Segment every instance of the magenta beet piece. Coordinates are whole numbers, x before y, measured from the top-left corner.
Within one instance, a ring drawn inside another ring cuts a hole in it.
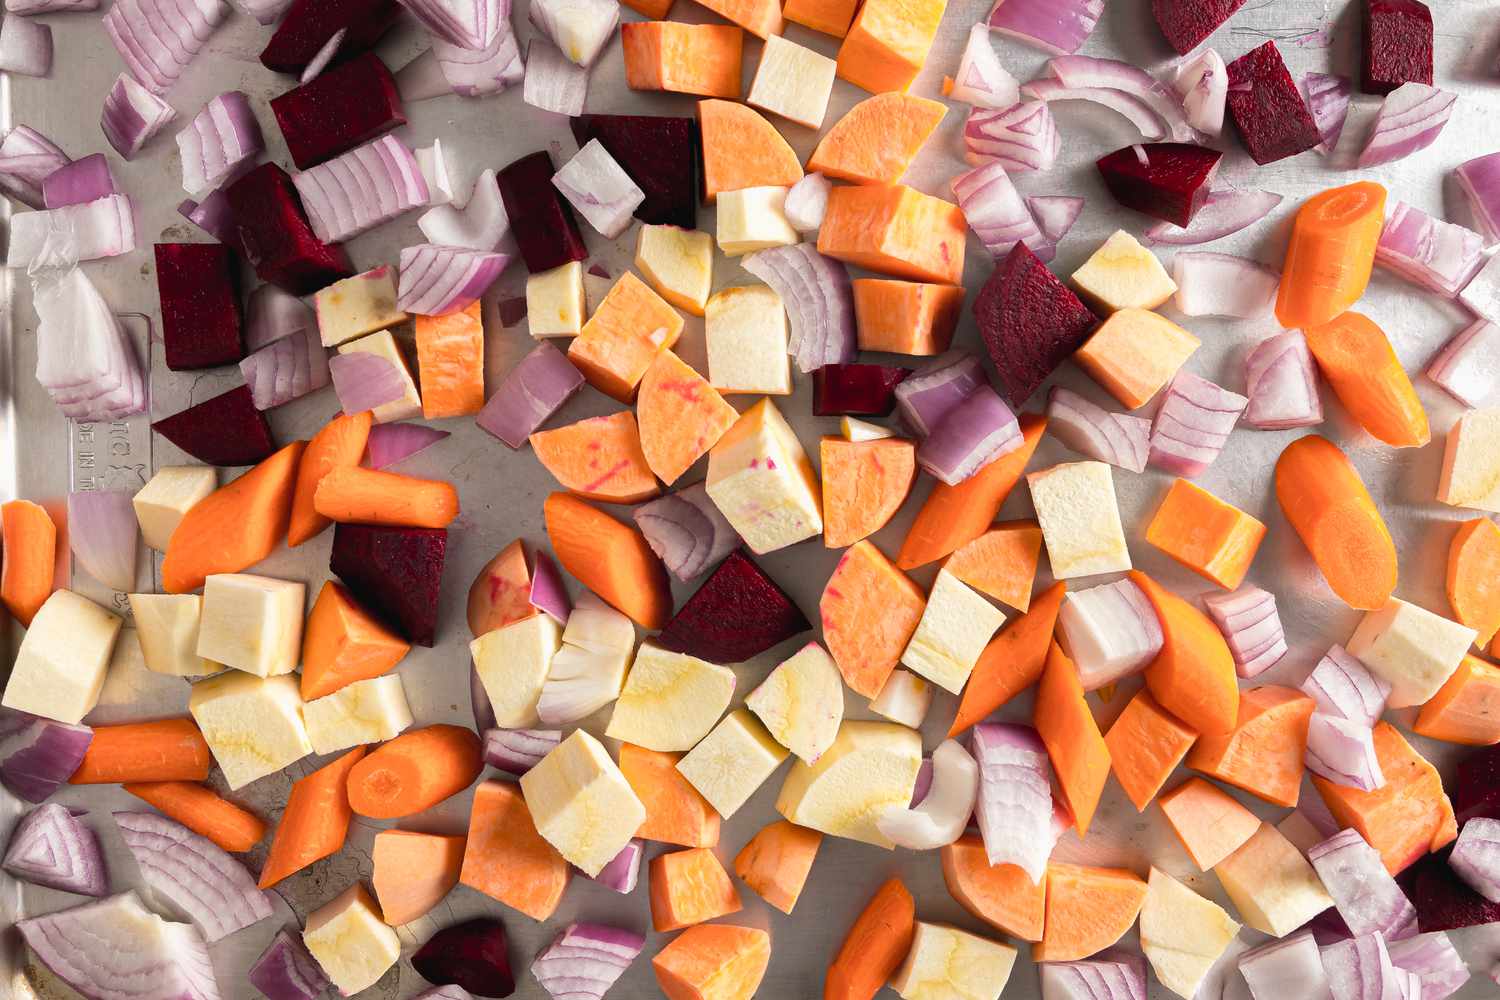
[[[260,56],[261,63],[273,71],[297,75],[313,60],[335,34],[342,30],[346,32],[338,47],[337,58],[346,58],[370,50],[398,19],[401,8],[394,0],[295,0]]]
[[[265,416],[254,407],[250,388],[240,386],[153,423],[152,428],[188,454],[207,464],[218,466],[246,466],[255,464],[270,456],[276,450]]]
[[[1152,0],[1152,12],[1168,43],[1180,54],[1188,54],[1244,5],[1245,0]]]
[[[1258,164],[1266,164],[1300,153],[1317,145],[1322,140],[1318,128],[1274,41],[1269,41],[1228,64],[1227,108],[1250,155]]]
[[[335,530],[329,569],[339,577],[360,602],[398,630],[409,641],[429,648],[434,644],[439,593],[447,540],[447,530],[338,524]]]
[[[168,368],[175,371],[206,368],[233,363],[244,357],[240,307],[236,287],[232,254],[226,245],[216,244],[155,244],[155,253],[166,362]]]
[[[1456,785],[1453,795],[1453,804],[1460,824],[1478,816],[1500,819],[1500,746],[1491,746],[1475,751],[1464,758],[1458,765],[1456,771]]]
[[[1223,154],[1207,147],[1184,143],[1152,143],[1125,147],[1098,159],[1097,166],[1107,187],[1121,205],[1184,228],[1205,202]]]
[[[895,387],[912,374],[913,369],[897,366],[870,364],[830,364],[817,369],[814,374],[814,414],[818,416],[886,416],[892,412],[896,404]]]
[[[272,100],[270,104],[296,167],[305,170],[347,151],[407,122],[393,76],[383,62],[373,53],[366,53]]]
[[[440,985],[458,985],[474,996],[493,998],[508,997],[515,991],[515,983],[508,956],[507,939],[503,924],[498,919],[481,917],[445,928],[434,935],[412,955],[412,966],[428,982]]]
[[[650,224],[669,224],[691,229],[696,227],[697,206],[701,184],[699,175],[700,139],[696,119],[685,117],[589,114],[570,119],[570,128],[580,147],[595,138],[645,193],[645,199],[633,214],[637,218]]]
[[[1058,280],[1025,244],[1018,242],[987,280],[973,306],[978,326],[1003,388],[1003,395],[1017,411],[1042,382],[1088,338],[1100,321],[1076,295]]]
[[[550,154],[539,151],[515,161],[498,173],[497,180],[511,229],[530,273],[539,273],[573,261],[585,260],[588,254],[571,208],[551,181],[555,170]]]
[[[262,279],[298,296],[308,295],[355,273],[342,247],[324,243],[313,233],[290,177],[276,164],[266,162],[225,189],[247,259]]]
[[[1500,921],[1500,904],[1490,902],[1476,892],[1449,866],[1448,859],[1452,851],[1449,847],[1419,859],[1401,881],[1409,885],[1408,894],[1417,913],[1419,929],[1421,933],[1452,930]]]
[[[1419,0],[1365,0],[1361,90],[1366,93],[1386,95],[1407,81],[1430,85],[1433,81],[1434,28],[1431,9]]]
[[[653,640],[663,648],[723,664],[743,662],[781,642],[812,628],[809,622],[791,599],[743,550],[731,552]]]

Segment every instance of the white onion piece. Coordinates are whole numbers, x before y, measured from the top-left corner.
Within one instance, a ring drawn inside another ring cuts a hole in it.
[[[270,25],[275,23],[287,9],[291,7],[294,0],[235,0],[236,5],[243,11],[251,16],[261,25]]]
[[[517,730],[489,729],[484,732],[484,759],[489,765],[517,776],[524,775],[562,741],[562,732],[557,730]]]
[[[1218,456],[1249,400],[1187,371],[1180,371],[1170,384],[1154,420],[1150,442],[1150,464],[1176,475],[1191,479],[1206,470]]]
[[[0,706],[0,783],[21,799],[33,803],[43,802],[77,770],[92,739],[92,730],[89,726],[63,723]]]
[[[97,835],[66,807],[52,803],[39,806],[24,817],[12,832],[0,867],[16,878],[29,883],[61,891],[96,897],[106,895],[109,883]]]
[[[228,16],[228,7],[220,0],[117,0],[103,19],[105,29],[131,75],[152,93],[163,94],[171,87],[217,27]]]
[[[617,0],[533,0],[529,9],[529,19],[567,58],[582,67],[589,67],[615,33],[619,22],[620,6]]]
[[[146,812],[123,811],[112,814],[125,844],[136,861],[146,885],[188,915],[210,943],[272,915],[272,909],[265,893],[258,889],[246,867],[213,842],[171,819]]]
[[[201,203],[186,199],[178,205],[178,213],[218,241],[231,246],[239,246],[238,227],[233,217],[233,210],[221,188],[209,194]]]
[[[1354,829],[1345,829],[1312,848],[1307,856],[1331,897],[1339,914],[1356,936],[1378,934],[1388,941],[1396,941],[1417,934],[1417,912],[1399,886],[1387,871],[1379,853]]]
[[[1397,1000],[1402,995],[1397,984],[1398,973],[1392,962],[1383,936],[1377,933],[1345,939],[1321,948],[1320,952],[1333,996],[1337,1000]]]
[[[1464,986],[1470,978],[1468,968],[1454,946],[1448,934],[1439,931],[1420,934],[1401,940],[1388,942],[1388,952],[1393,965],[1416,975],[1420,982],[1420,1000],[1445,1000]]]
[[[1450,339],[1428,365],[1425,375],[1468,408],[1482,408],[1500,404],[1500,327],[1480,318]]]
[[[432,244],[514,255],[517,251],[509,221],[498,186],[494,169],[487,169],[480,174],[466,203],[461,208],[451,204],[436,207],[423,214],[418,221],[419,228]]]
[[[1170,129],[1160,116],[1141,97],[1118,90],[1103,88],[1068,87],[1059,80],[1048,77],[1030,81],[1021,87],[1022,96],[1045,102],[1073,100],[1080,100],[1098,104],[1122,115],[1136,127],[1145,141],[1152,142],[1167,139]]]
[[[244,327],[245,344],[247,351],[256,351],[281,339],[310,332],[316,337],[318,328],[315,311],[301,300],[275,285],[266,284],[258,287],[248,297]]]
[[[447,205],[453,200],[453,187],[445,154],[439,138],[431,146],[417,148],[414,152],[429,193],[428,205],[433,206]]]
[[[32,208],[43,208],[41,185],[45,178],[72,161],[55,144],[29,126],[17,125],[5,134],[4,139],[0,141],[0,190]]]
[[[1053,807],[1050,786],[1050,763],[1043,743],[1032,728],[1013,724],[981,723],[972,729],[971,748],[980,770],[980,785],[977,800],[977,816],[989,864],[1014,864],[1024,870],[1034,884],[1040,884],[1052,846],[1050,835]]]
[[[913,850],[933,850],[955,842],[962,834],[974,809],[979,787],[979,768],[973,757],[954,739],[946,739],[936,748],[932,756],[932,782],[928,792],[919,805],[909,808],[893,806],[876,820],[880,833],[898,846]]]
[[[118,592],[127,593],[135,589],[137,548],[140,536],[139,523],[135,517],[131,493],[124,490],[70,491],[67,500],[69,545],[78,564],[94,579]]]
[[[1028,101],[999,108],[976,108],[971,111],[964,128],[964,139],[969,162],[983,165],[987,160],[994,160],[1007,170],[1020,172],[1049,170],[1054,164],[1061,147],[1060,136],[1048,104],[1041,101]]]
[[[478,426],[516,450],[525,445],[530,435],[557,411],[583,385],[584,377],[560,350],[544,341],[529,352],[507,375],[476,419]]]
[[[790,330],[788,349],[802,374],[809,373],[825,365],[853,363],[857,352],[852,285],[844,264],[818,253],[812,244],[800,243],[793,246],[772,248],[751,253],[741,259],[741,267],[763,281],[778,293],[787,312]]]
[[[1207,251],[1183,251],[1173,255],[1172,276],[1178,287],[1174,300],[1176,307],[1187,316],[1224,316],[1245,319],[1259,319],[1269,315],[1277,293],[1280,280],[1279,272],[1249,259],[1233,255]]]
[[[1050,390],[1047,412],[1047,430],[1066,447],[1087,457],[1138,473],[1143,472],[1147,462],[1150,422],[1142,417],[1108,411],[1082,396],[1060,386],[1055,386]]]
[[[183,171],[183,187],[191,195],[196,197],[231,180],[253,163],[254,159],[265,148],[262,134],[246,95],[239,91],[231,91],[212,98],[177,137]]]
[[[1353,89],[1352,81],[1348,77],[1318,73],[1308,73],[1302,78],[1301,88],[1314,122],[1322,138],[1316,148],[1325,155],[1331,154],[1338,144],[1347,116]]]
[[[973,26],[954,75],[951,89],[947,95],[950,99],[967,103],[977,108],[1007,108],[1019,102],[1019,83],[1002,65],[991,43],[989,26],[982,22]]]
[[[826,213],[827,204],[832,185],[831,181],[821,173],[811,172],[806,174],[789,189],[784,202],[783,212],[789,224],[800,233],[818,233]]]
[[[1092,691],[1139,672],[1157,656],[1164,642],[1160,621],[1150,601],[1138,585],[1126,577],[1111,583],[1067,593],[1058,615],[1058,640],[1076,666],[1085,691]]]
[[[870,711],[913,729],[919,729],[931,705],[934,695],[934,685],[907,669],[897,668],[888,677],[877,696],[870,703]],[[914,795],[913,806],[920,797]],[[927,780],[931,780],[929,764]],[[919,788],[922,783],[919,775]]]
[[[580,871],[586,878],[624,896],[632,893],[637,885],[645,849],[643,840],[633,839],[596,875],[591,877]]]
[[[98,0],[6,0],[5,9],[7,13],[21,15],[30,15],[46,13],[87,11],[97,10],[100,4]]]
[[[1053,55],[1076,52],[1093,31],[1105,8],[1105,0],[997,0],[987,19],[989,28]]]
[[[1500,152],[1484,155],[1467,161],[1454,169],[1455,178],[1466,197],[1479,228],[1489,243],[1500,242]]]
[[[693,579],[720,561],[740,543],[738,534],[708,496],[705,483],[698,483],[634,508],[632,517],[648,544],[672,574],[684,582]]]
[[[599,924],[574,923],[567,926],[532,962],[530,970],[540,986],[555,1000],[596,1000],[603,997],[641,952],[645,943],[644,937],[633,932]]]
[[[1491,902],[1500,903],[1500,820],[1476,815],[1465,823],[1455,843],[1449,859],[1449,864],[1453,871],[1477,893]]]
[[[1474,314],[1493,323],[1500,323],[1500,255],[1495,255],[1488,258],[1480,270],[1460,293],[1459,301]]]
[[[523,91],[523,102],[543,110],[576,118],[583,113],[588,91],[589,71],[569,60],[545,38],[535,38],[528,44]]]
[[[1080,961],[1038,963],[1042,1000],[1147,1000],[1147,990],[1144,957],[1112,949],[1092,958]]]
[[[1483,263],[1484,238],[1465,227],[1439,220],[1398,200],[1391,210],[1376,248],[1376,262],[1427,290],[1452,298],[1464,288]]]
[[[1172,88],[1182,102],[1188,125],[1207,136],[1216,138],[1222,131],[1228,85],[1227,68],[1221,56],[1211,47],[1179,66],[1173,79]]]
[[[602,235],[610,239],[616,238],[630,225],[634,211],[644,202],[645,194],[597,139],[591,139],[552,178],[553,185],[584,218]]]
[[[248,355],[238,363],[241,374],[251,391],[253,404],[257,410],[268,410],[285,404],[329,385],[331,380],[327,354],[322,345],[319,333],[315,328],[309,328],[296,335],[282,338]]]
[[[1272,192],[1257,190],[1245,191],[1225,188],[1211,192],[1186,229],[1161,220],[1151,225],[1145,232],[1145,243],[1185,246],[1208,243],[1241,231],[1263,218],[1281,203],[1283,196]]]
[[[1182,99],[1169,88],[1143,69],[1124,61],[1079,55],[1061,55],[1048,61],[1047,74],[1059,80],[1064,86],[1073,89],[1110,89],[1130,95],[1144,102],[1163,123],[1173,141],[1194,142],[1200,138],[1188,123]]]
[[[1019,241],[1031,248],[1047,242],[1009,178],[1003,163],[998,160],[992,160],[955,178],[952,182],[952,190],[969,226],[995,259],[1004,258]]]
[[[342,410],[346,415],[353,415],[370,410],[402,398],[405,394],[408,381],[407,374],[385,357],[364,351],[336,354],[328,359],[329,373]]]
[[[435,37],[431,49],[440,71],[452,92],[467,98],[483,97],[499,93],[522,81],[525,74],[525,67],[514,31],[507,18],[488,45],[481,49],[473,50],[453,45]]]
[[[394,74],[398,95],[404,104],[416,103],[440,97],[454,92],[438,61],[436,53],[429,46]]]
[[[45,77],[50,74],[53,58],[53,42],[51,28],[47,24],[24,17],[6,17],[0,25],[0,71],[35,77]]]
[[[81,269],[70,268],[59,274],[52,268],[33,275],[33,302],[39,318],[36,378],[67,417],[79,420],[117,419],[146,410],[148,379],[144,376],[132,344],[111,310]]]
[[[1349,720],[1315,711],[1309,721],[1305,759],[1306,770],[1336,784],[1368,792],[1376,791],[1386,783],[1374,746],[1372,730]]]
[[[1247,983],[1253,1000],[1331,1000],[1330,989],[1316,942],[1311,932],[1304,930],[1284,939],[1272,942],[1246,952],[1239,957],[1237,966]]]
[[[1288,650],[1274,595],[1251,585],[1245,585],[1230,593],[1215,592],[1205,595],[1204,602],[1210,616],[1223,635],[1235,661],[1238,675],[1243,678],[1252,678],[1280,661]]]
[[[451,432],[429,427],[421,424],[397,422],[372,425],[367,439],[366,450],[367,467],[378,470],[398,463],[434,445],[450,436]]]
[[[1022,447],[1023,439],[1015,413],[988,384],[980,386],[949,411],[917,448],[917,461],[921,468],[948,486],[958,485],[993,460]]]
[[[402,4],[433,36],[451,44],[470,49],[482,49],[491,41],[502,20],[509,17],[510,4],[501,0],[399,0]]]
[[[925,439],[957,406],[979,387],[989,383],[979,359],[965,351],[956,349],[935,358],[897,385],[894,393],[903,421],[917,437]]]
[[[28,268],[43,266],[62,266],[78,262],[123,255],[136,248],[136,233],[133,204],[127,195],[114,195],[95,201],[51,210],[16,213],[11,220],[7,267]]]
[[[126,160],[131,160],[152,139],[177,117],[177,112],[160,97],[140,85],[130,75],[121,73],[106,96],[101,118],[101,128],[112,147]]]
[[[1436,140],[1449,120],[1458,96],[1454,93],[1416,82],[1406,82],[1386,96],[1377,116],[1372,133],[1358,159],[1358,166],[1363,168],[1396,161],[1428,147]]]
[[[270,1000],[320,1000],[332,986],[320,966],[307,949],[300,936],[282,928],[248,971],[246,980]]]
[[[402,311],[419,315],[439,316],[464,310],[480,299],[501,275],[511,258],[503,254],[482,252],[464,248],[423,244],[401,250],[397,307]]]
[[[1391,687],[1386,680],[1374,674],[1340,645],[1334,644],[1324,655],[1300,687],[1301,691],[1315,700],[1319,712],[1346,719],[1367,728],[1372,727],[1384,712]]]
[[[388,134],[291,177],[315,234],[325,242],[341,242],[409,211],[428,204],[429,193],[419,165],[411,149],[394,135]]]

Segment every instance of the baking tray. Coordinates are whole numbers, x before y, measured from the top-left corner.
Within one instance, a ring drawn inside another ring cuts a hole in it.
[[[1500,33],[1500,4],[1492,0],[1443,0],[1436,9],[1438,83],[1462,94],[1453,118],[1436,147],[1376,171],[1347,172],[1373,114],[1376,99],[1357,96],[1340,148],[1330,161],[1313,152],[1258,170],[1231,140],[1221,176],[1236,185],[1266,187],[1287,197],[1268,220],[1211,248],[1279,262],[1292,210],[1309,193],[1362,176],[1385,181],[1394,197],[1460,222],[1468,215],[1445,176],[1457,163],[1500,146],[1500,86],[1491,74]],[[404,471],[452,480],[465,511],[452,530],[435,649],[415,649],[398,668],[418,723],[470,723],[464,593],[480,566],[514,537],[545,543],[539,506],[554,484],[529,451],[513,453],[464,419],[438,422],[453,436],[407,462]],[[122,67],[94,14],[47,16],[56,36],[56,63],[50,80],[0,77],[0,111],[7,124],[30,123],[76,157],[102,149],[139,210],[139,250],[125,257],[85,265],[117,312],[158,320],[151,242],[206,238],[176,214],[181,164],[171,137],[161,136],[130,164],[109,152],[96,123],[103,96]],[[4,271],[8,292],[0,352],[0,494],[55,501],[90,480],[125,486],[184,455],[147,432],[144,418],[106,427],[69,426],[33,379],[36,322],[26,275]],[[782,915],[745,889],[743,911],[728,920],[766,928],[773,937],[773,957],[758,997],[801,1000],[820,996],[823,971],[849,925],[881,880],[898,873],[916,895],[920,918],[987,932],[945,892],[936,853],[893,852],[827,837],[794,915]],[[1269,483],[1275,456],[1298,432],[1240,430],[1199,484],[1264,520],[1270,530],[1249,580],[1277,593],[1292,652],[1261,681],[1297,684],[1329,644],[1347,639],[1358,617],[1332,597],[1274,505]],[[1460,411],[1440,390],[1417,379],[1436,431],[1434,445],[1396,452],[1363,435],[1328,397],[1326,432],[1347,448],[1383,509],[1403,554],[1400,596],[1443,612],[1442,582],[1452,523],[1467,515],[1433,502],[1443,436]],[[402,136],[414,146],[444,140],[464,192],[480,170],[547,147],[559,163],[576,149],[563,119],[524,105],[518,88],[486,101],[447,97],[413,106]],[[419,924],[401,929],[408,951],[440,926],[484,912],[505,920],[523,1000],[545,997],[525,970],[533,955],[569,920],[603,920],[648,933],[647,949],[609,994],[620,999],[659,996],[648,961],[667,939],[651,931],[645,889],[624,898],[578,877],[552,920],[543,926],[461,886]],[[1140,234],[1149,220],[1115,208],[1093,172],[1092,159],[1138,138],[1124,121],[1098,108],[1070,103],[1055,106],[1064,148],[1054,171],[1016,177],[1022,194],[1085,194],[1089,208],[1062,245],[1053,269],[1067,275],[1116,226]],[[1228,59],[1274,37],[1297,76],[1306,71],[1358,72],[1358,0],[1253,0],[1211,40]],[[379,825],[356,820],[346,850],[279,885],[274,917],[211,947],[225,998],[255,997],[243,974],[277,928],[298,920],[371,870],[369,847]],[[289,162],[265,101],[292,85],[256,62],[269,31],[236,11],[167,97],[185,118],[225,89],[250,95],[275,161]],[[1153,808],[1138,815],[1111,781],[1087,843],[1065,835],[1056,858],[1145,869],[1153,863],[1228,906],[1216,880],[1197,871]],[[1466,320],[1460,308],[1379,272],[1361,306],[1383,324],[1408,370],[1416,372]],[[9,925],[14,917],[72,906],[79,899],[0,877],[0,996],[72,995],[32,962]],[[1138,476],[1116,471],[1115,482],[1135,564],[1189,597],[1209,588],[1142,542],[1143,528],[1171,479],[1157,470]],[[1114,0],[1084,51],[1163,70],[1170,60],[1144,0]],[[1187,367],[1238,390],[1247,348],[1273,330],[1264,322],[1184,321],[1204,342]],[[91,721],[117,721],[184,713],[186,682],[120,671]],[[588,111],[692,115],[691,98],[628,91],[618,44],[611,45],[592,74]],[[758,560],[815,621],[819,594],[839,555],[812,540]],[[108,852],[115,892],[138,882],[107,813],[140,804],[116,787],[62,790],[57,800],[86,809]],[[503,328],[496,303],[522,294],[525,270],[517,264],[485,299],[490,387],[533,345],[523,325]],[[989,0],[953,0],[915,93],[934,97]],[[964,109],[956,104],[907,179],[919,188],[948,198],[947,181],[963,168],[960,138]],[[235,369],[173,375],[154,358],[152,413],[165,415],[238,383]],[[310,601],[327,576],[329,533],[295,551],[279,550],[255,572],[307,581]],[[727,864],[753,833],[770,821],[785,765],[723,829],[719,855]],[[358,268],[395,262],[400,247],[421,241],[414,212],[351,243]],[[325,390],[269,414],[278,441],[309,437],[337,409],[333,393]],[[1500,954],[1500,932],[1493,927],[1453,935],[1477,976],[1459,995],[1465,1000],[1498,995],[1483,974]],[[836,420],[812,418],[810,380],[798,377],[795,398],[777,401],[816,461],[818,435],[836,433]],[[234,796],[273,819],[294,779],[317,766],[312,757]],[[467,793],[400,826],[462,833],[470,803]],[[617,276],[632,257],[634,229],[615,242],[586,231],[593,262]],[[426,45],[420,29],[406,22],[388,36],[378,50],[392,68],[402,66]],[[995,35],[1003,63],[1022,81],[1042,71],[1044,55]],[[426,986],[404,960],[364,995],[408,998]],[[931,481],[923,477],[903,511],[873,540],[893,553]],[[589,388],[567,405],[557,423],[613,411],[617,405]],[[955,700],[939,691],[922,735],[928,752],[943,738]],[[749,692],[794,643],[736,667],[739,693]],[[1005,996],[1039,997],[1036,973],[1023,948]],[[688,362],[705,369],[701,321],[690,317],[679,350]],[[965,278],[972,296],[991,270],[989,257],[971,240]],[[830,123],[865,94],[839,81],[826,120]],[[837,41],[788,24],[787,37],[832,55]],[[753,282],[736,262],[718,260],[715,287]],[[1210,979],[1200,996],[1245,995],[1237,975]],[[1102,401],[1098,388],[1070,365],[1055,379]],[[1030,467],[1077,458],[1047,437]],[[810,153],[816,132],[779,122],[798,154]],[[1452,749],[1414,737],[1415,744],[1451,774]],[[1109,703],[1090,701],[1106,726],[1132,693],[1128,685]],[[1031,516],[1027,490],[1020,488],[1001,511],[1006,518]],[[76,572],[74,586],[118,608],[121,600]],[[138,585],[154,589],[159,557],[143,558]],[[674,18],[711,21],[706,12],[679,0]],[[846,694],[847,717],[871,718],[863,699]],[[1029,694],[1006,707],[1005,718],[1029,718]],[[956,343],[980,349],[967,312]],[[8,827],[22,808],[5,793],[0,827]],[[751,37],[745,56],[747,86],[761,45]],[[1239,794],[1248,807],[1271,819],[1284,813]],[[523,46],[533,33],[520,10],[514,18]],[[600,733],[608,710],[585,724]],[[591,276],[592,298],[610,283]],[[1264,940],[1246,929],[1241,948]],[[258,871],[264,847],[248,859]],[[913,575],[928,585],[932,567]]]

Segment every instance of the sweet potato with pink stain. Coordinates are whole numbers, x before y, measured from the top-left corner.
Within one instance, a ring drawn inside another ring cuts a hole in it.
[[[321,74],[311,81],[271,100],[270,105],[297,168],[306,170],[407,123],[393,75],[377,55],[368,52]]]
[[[233,256],[230,248],[220,243],[200,244],[161,243],[154,245],[166,367],[175,371],[215,367],[239,361],[245,354]]]
[[[1175,51],[1187,55],[1244,5],[1245,0],[1152,0],[1152,12],[1165,38]]]
[[[434,643],[439,592],[446,551],[447,529],[392,527],[340,524],[335,529],[329,569],[340,578],[356,599],[410,642],[430,648]]]
[[[1365,0],[1364,9],[1361,89],[1364,93],[1386,95],[1407,81],[1431,85],[1433,78],[1434,29],[1431,9],[1420,0]]]
[[[655,637],[656,643],[664,648],[721,664],[740,663],[811,628],[809,621],[788,596],[742,549],[731,553]]]
[[[537,610],[530,604],[531,574],[522,540],[517,539],[500,551],[477,575],[469,590],[467,606],[467,620],[471,633],[476,637],[531,616]]]
[[[254,407],[250,388],[239,386],[172,415],[153,422],[152,429],[195,458],[209,465],[222,466],[245,466],[255,464],[270,456],[275,449],[268,424],[263,414]]]
[[[1273,39],[1228,64],[1227,108],[1251,157],[1259,164],[1267,164],[1311,149],[1321,141],[1320,132]]]
[[[298,296],[308,295],[355,273],[342,246],[321,242],[313,232],[291,180],[284,170],[274,163],[265,163],[223,189],[234,215],[234,219],[247,260],[262,279]]]
[[[1061,282],[1025,244],[1019,242],[996,267],[978,295],[973,308],[980,331],[1008,402],[1018,411],[1040,384],[1088,338],[1100,321],[1076,295]]]
[[[1096,164],[1106,186],[1120,205],[1185,228],[1206,201],[1223,154],[1217,150],[1188,143],[1150,143],[1124,147],[1099,159]]]

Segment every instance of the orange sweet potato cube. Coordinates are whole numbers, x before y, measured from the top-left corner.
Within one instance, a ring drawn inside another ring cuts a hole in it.
[[[1421,709],[1412,728],[1419,735],[1454,743],[1478,746],[1500,743],[1500,668],[1475,656],[1466,655],[1456,671]]]
[[[652,960],[653,971],[667,1000],[747,1000],[756,994],[769,962],[771,946],[769,933],[761,929],[724,924],[703,924],[689,928],[666,945]]]
[[[781,34],[783,26],[783,12],[779,0],[696,0],[700,5],[763,39],[773,35]]]
[[[652,860],[649,867],[650,899],[653,927],[659,932],[676,930],[739,911],[743,905],[730,877],[712,850],[707,848],[694,848],[661,855]]]
[[[887,279],[860,278],[852,281],[856,316],[858,345],[861,350],[934,357],[948,350],[961,313],[966,291],[960,286]]]
[[[627,86],[634,90],[663,91],[735,99],[741,95],[743,29],[735,25],[689,24],[672,21],[647,21],[621,24]]]
[[[640,381],[659,353],[675,344],[684,326],[684,320],[665,300],[632,272],[627,271],[619,278],[569,347],[568,358],[597,389],[626,404],[633,402]]]
[[[1142,406],[1170,381],[1200,344],[1199,339],[1168,319],[1148,310],[1131,307],[1119,310],[1107,318],[1074,354],[1073,360],[1126,407],[1136,409]]]
[[[1312,698],[1295,689],[1278,686],[1265,686],[1241,692],[1236,726],[1227,733],[1202,734],[1187,758],[1188,766],[1280,806],[1295,807],[1299,797],[1307,743],[1308,722],[1316,706]]]
[[[923,590],[898,569],[866,538],[844,552],[819,601],[825,641],[848,687],[872,700],[877,696],[896,667],[921,618],[927,601]]]
[[[466,309],[443,316],[416,316],[414,322],[415,341],[418,356],[423,414],[426,420],[475,414],[484,408],[485,400],[484,371],[484,331],[481,314],[481,302],[477,300]]]
[[[1111,769],[1139,813],[1145,809],[1197,738],[1197,733],[1161,707],[1143,688],[1131,700],[1104,737],[1111,756]]]
[[[1266,533],[1265,525],[1252,516],[1227,503],[1185,479],[1177,478],[1147,528],[1146,539],[1181,564],[1227,590],[1235,590],[1243,581]]]
[[[832,189],[816,248],[825,255],[898,278],[957,285],[962,279],[967,231],[964,217],[958,206],[899,184],[839,186]]]
[[[785,19],[822,33],[841,38],[846,35],[858,6],[858,0],[787,0],[782,12]]]
[[[569,878],[569,866],[556,849],[539,834],[517,783],[492,780],[481,783],[475,790],[459,881],[539,921],[546,921],[558,907]]]
[[[848,31],[838,54],[838,76],[872,93],[908,90],[925,62],[946,8],[946,0],[865,0]]]
[[[1200,870],[1207,872],[1235,851],[1253,836],[1260,826],[1260,820],[1230,795],[1206,780],[1194,777],[1161,796],[1157,803],[1186,850]]]

